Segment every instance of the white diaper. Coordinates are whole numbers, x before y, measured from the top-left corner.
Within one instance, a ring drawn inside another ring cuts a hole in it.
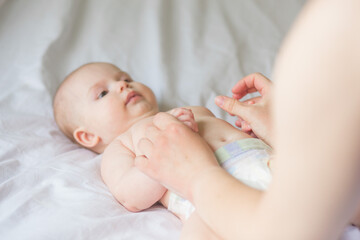
[[[265,190],[272,179],[271,172],[269,168],[270,160],[271,148],[262,141],[256,138],[248,138],[246,139],[238,140],[228,144],[215,151],[215,155],[221,167],[222,167],[228,172],[240,181],[249,186],[261,190]],[[181,197],[174,193],[170,193],[168,209],[175,214],[184,219],[187,219],[195,209],[191,202]]]

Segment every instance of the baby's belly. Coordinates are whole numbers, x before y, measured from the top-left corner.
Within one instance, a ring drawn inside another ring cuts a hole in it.
[[[210,120],[198,122],[199,128],[199,134],[206,140],[214,152],[221,147],[229,143],[242,139],[247,138],[251,138],[251,136],[241,131],[227,122],[221,119],[215,118],[211,118]]]

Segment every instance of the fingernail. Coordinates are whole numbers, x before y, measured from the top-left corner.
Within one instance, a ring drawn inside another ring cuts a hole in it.
[[[224,102],[224,97],[222,96],[217,96],[215,99],[215,103],[219,106],[223,106]]]

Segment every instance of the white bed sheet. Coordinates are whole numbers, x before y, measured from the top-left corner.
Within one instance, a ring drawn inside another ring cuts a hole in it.
[[[242,1],[189,0],[181,1],[129,0],[125,1],[107,0],[102,1],[68,0],[36,0],[32,1],[0,0],[0,191],[0,239],[178,239],[181,227],[180,221],[159,205],[139,213],[130,213],[115,201],[101,180],[99,166],[101,157],[70,142],[58,129],[53,119],[51,102],[53,94],[65,75],[80,65],[92,61],[106,61],[114,63],[131,74],[133,78],[146,84],[154,90],[162,110],[177,106],[202,105],[212,110],[216,115],[233,123],[234,119],[220,111],[212,101],[217,94],[230,94],[230,89],[243,75],[259,71],[270,77],[277,50],[290,25],[303,4],[305,0],[264,0]],[[360,232],[354,228],[348,228],[343,239],[360,239]]]

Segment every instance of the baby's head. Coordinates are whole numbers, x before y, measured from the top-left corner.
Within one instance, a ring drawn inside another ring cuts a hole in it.
[[[74,141],[87,148],[99,153],[103,152],[106,146],[119,135],[129,129],[133,124],[139,120],[152,115],[158,112],[158,106],[154,95],[150,88],[138,82],[133,81],[129,75],[110,63],[89,63],[80,67],[67,76],[58,89],[54,98],[54,113],[55,119],[59,127],[65,135]]]

